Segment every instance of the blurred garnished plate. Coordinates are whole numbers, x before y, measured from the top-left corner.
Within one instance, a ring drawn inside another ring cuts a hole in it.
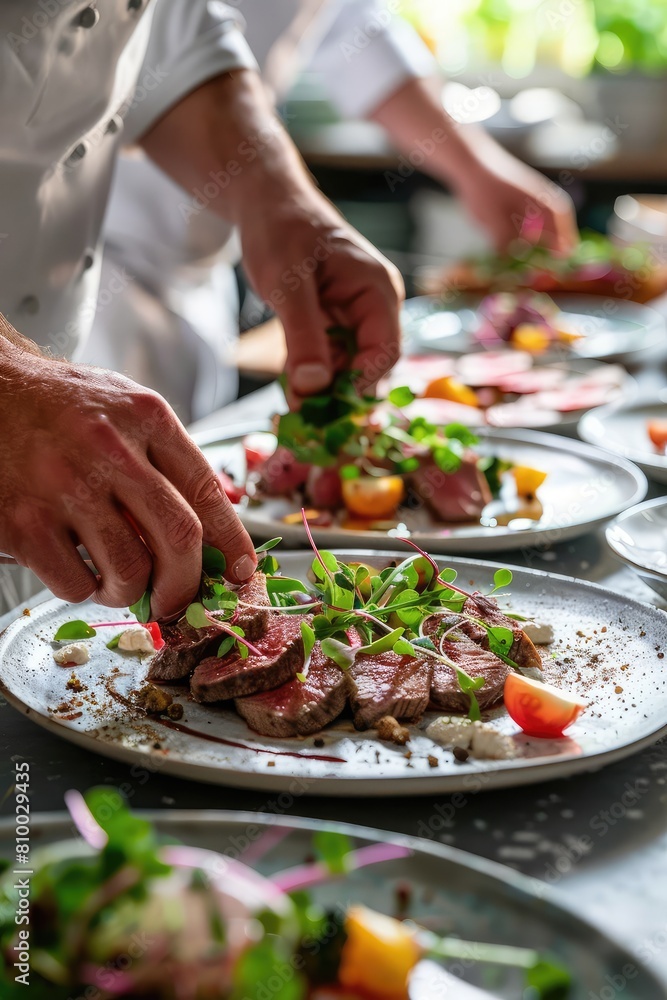
[[[642,353],[663,343],[667,329],[665,319],[656,311],[646,306],[624,300],[596,296],[555,294],[550,296],[563,313],[562,319],[569,327],[584,335],[566,348],[555,347],[539,357],[542,362],[586,358],[615,360],[625,364],[636,360]],[[474,335],[479,323],[477,309],[483,296],[462,295],[449,297],[447,301],[435,296],[418,296],[407,300],[403,305],[402,324],[407,348],[412,351],[442,350],[459,354],[485,350]]]
[[[600,450],[560,436],[530,431],[501,431],[482,429],[480,443],[474,447],[481,454],[497,455],[518,465],[548,471],[548,477],[538,491],[539,505],[509,517],[501,501],[488,506],[485,523],[449,524],[438,523],[425,506],[398,509],[398,518],[389,523],[386,530],[353,530],[342,526],[342,513],[327,527],[311,525],[317,544],[328,547],[362,545],[383,550],[395,548],[397,538],[407,535],[434,553],[490,553],[522,548],[534,544],[559,542],[581,535],[645,497],[647,485],[644,475],[630,462],[611,458]],[[280,535],[290,547],[303,547],[307,542],[302,523],[286,523],[283,519],[298,514],[301,503],[290,498],[274,497],[249,503],[246,497],[237,508],[242,521],[254,537],[264,540]],[[226,470],[235,482],[244,483],[246,474],[243,440],[246,433],[270,429],[268,422],[198,435],[195,439],[216,471]],[[508,524],[492,524],[494,511],[498,518],[510,520]]]
[[[312,854],[313,833],[324,830],[347,834],[359,850],[379,842],[394,843],[411,851],[406,857],[347,872],[345,876],[313,887],[310,891],[316,903],[337,912],[342,901],[361,902],[381,913],[396,914],[402,905],[412,919],[438,933],[459,936],[465,941],[479,941],[530,948],[551,954],[570,970],[574,983],[569,1000],[582,1000],[605,995],[610,983],[619,981],[620,970],[633,969],[623,988],[623,1000],[663,1000],[666,989],[636,955],[557,903],[551,888],[497,864],[437,843],[344,824],[250,812],[186,811],[165,810],[141,813],[166,837],[250,863],[266,876],[302,865]],[[503,1000],[515,1000],[524,993],[521,977],[515,970],[478,965],[468,958],[450,964],[453,974]],[[411,1000],[435,1000],[440,997],[467,998],[469,994],[464,982],[452,993],[454,981],[433,962],[421,962],[410,990]],[[31,818],[32,849],[68,840],[73,836],[70,816],[37,814]],[[15,821],[1,820],[0,825],[0,856],[10,855],[15,848]]]
[[[629,458],[641,468],[649,478],[661,483],[667,483],[667,458],[664,447],[660,450],[654,445],[649,434],[649,427],[664,425],[665,438],[667,442],[667,389],[652,399],[642,399],[610,405],[584,415],[578,425],[578,435],[586,441],[623,457]]]

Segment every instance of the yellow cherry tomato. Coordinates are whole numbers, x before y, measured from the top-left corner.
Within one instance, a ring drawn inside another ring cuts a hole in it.
[[[539,354],[544,352],[549,348],[551,341],[547,328],[534,324],[525,323],[517,326],[511,334],[511,343],[515,348],[526,351],[533,354]]]
[[[422,956],[422,950],[415,940],[412,931],[400,922],[362,906],[353,906],[348,911],[345,923],[347,938],[342,951],[339,973],[339,984],[347,989],[360,991],[364,996],[376,1000],[408,1000],[408,979],[411,972]]]
[[[342,489],[343,500],[348,511],[357,517],[378,519],[387,518],[391,516],[405,495],[405,486],[400,476],[384,476],[378,477],[362,476],[355,479],[343,480]]]
[[[423,392],[424,398],[437,398],[459,403],[475,407],[479,407],[479,402],[476,394],[472,388],[449,377],[440,377],[429,382]]]
[[[534,495],[539,487],[543,484],[547,477],[547,473],[537,469],[525,466],[514,466],[511,470],[515,480],[517,492],[520,496],[529,497]]]

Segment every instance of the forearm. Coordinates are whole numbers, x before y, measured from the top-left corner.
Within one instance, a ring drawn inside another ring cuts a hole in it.
[[[200,204],[202,194],[207,209],[214,211],[235,224],[239,223],[244,210],[256,208],[258,200],[279,196],[283,198],[298,194],[310,185],[307,171],[297,151],[277,117],[258,74],[250,70],[240,70],[212,79],[179,102],[140,142],[151,158],[187,191],[193,194],[193,205]]]
[[[475,173],[481,157],[499,149],[494,141],[479,127],[468,125],[462,126],[445,111],[440,98],[440,82],[416,78],[411,78],[372,111],[370,117],[386,130],[401,153],[405,155],[415,167],[452,187],[457,191],[469,181],[471,171]]]

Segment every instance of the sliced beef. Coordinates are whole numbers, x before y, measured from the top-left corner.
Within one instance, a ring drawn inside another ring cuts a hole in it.
[[[183,618],[178,622],[161,627],[165,645],[155,655],[151,661],[147,677],[149,681],[173,682],[188,678],[200,661],[216,652],[225,634],[213,626],[203,629],[195,629]],[[240,607],[234,622],[244,629],[246,637],[252,642],[261,637],[267,629],[271,615],[269,599],[266,586],[266,576],[262,573],[256,572],[248,581],[237,588],[239,600],[258,607],[246,608]]]
[[[481,709],[491,707],[502,699],[505,681],[511,669],[496,655],[464,636],[457,637],[455,632],[444,640],[442,647],[445,655],[474,679],[483,675],[485,683],[476,693],[477,700]],[[469,696],[461,690],[454,670],[436,661],[434,667],[431,694],[431,701],[435,708],[466,713],[470,706]]]
[[[476,693],[477,700],[481,709],[491,707],[502,699],[504,684],[511,668],[492,652],[473,640],[458,628],[451,631],[446,631],[457,621],[456,617],[434,616],[425,621],[423,628],[424,634],[432,637],[438,649],[454,663],[474,679],[483,675],[485,683]],[[431,704],[435,709],[466,713],[470,706],[469,696],[461,690],[455,670],[434,659],[431,693]],[[447,632],[441,644],[437,637],[438,630]]]
[[[540,655],[533,643],[525,633],[518,622],[505,615],[499,608],[495,599],[476,594],[467,599],[463,609],[465,613],[490,625],[508,628],[513,632],[514,640],[508,655],[519,667],[539,670],[542,666]],[[462,632],[467,635],[475,642],[487,649],[489,645],[488,633],[485,629],[474,622],[464,620],[460,627]]]
[[[239,586],[237,590],[239,602],[234,620],[234,624],[244,629],[245,637],[253,643],[264,635],[267,630],[272,614],[270,610],[271,604],[267,590],[267,583],[265,573],[255,572],[247,582]],[[252,607],[244,607],[245,603]]]
[[[417,721],[426,709],[428,704],[432,677],[432,659],[400,655],[390,651],[379,655],[359,655],[345,675],[350,703],[353,712],[355,728],[362,730],[370,728],[384,716],[390,715],[397,719]]]
[[[304,652],[300,626],[303,616],[277,615],[270,623],[266,634],[255,644],[261,655],[252,652],[244,659],[234,650],[222,658],[211,656],[203,660],[196,669],[191,679],[191,692],[196,701],[203,702],[212,702],[242,697],[271,690],[292,680],[303,666]]]
[[[238,712],[255,731],[265,736],[282,738],[308,735],[319,731],[339,716],[345,707],[346,699],[346,682],[344,672],[331,660],[323,654],[319,643],[315,643],[304,683],[296,678],[273,690],[236,699],[235,706]]]
[[[420,499],[424,501],[438,520],[444,522],[455,522],[478,521],[486,504],[491,501],[492,496],[486,479],[473,458],[464,458],[461,466],[455,473],[445,473],[432,461],[425,462],[410,478],[411,487]]]
[[[217,650],[222,638],[221,631],[212,626],[204,629],[195,629],[183,619],[177,623],[162,626],[162,634],[165,644],[152,658],[147,675],[147,680],[167,683],[182,680],[189,676],[201,660]]]
[[[266,496],[289,496],[299,488],[305,485],[311,466],[298,461],[290,451],[283,446],[279,446],[274,453],[267,458],[259,470],[258,491]]]

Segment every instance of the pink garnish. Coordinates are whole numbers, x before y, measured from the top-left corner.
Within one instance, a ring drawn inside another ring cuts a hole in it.
[[[338,874],[333,872],[325,862],[316,862],[295,867],[284,871],[272,877],[272,882],[285,893],[307,888],[337,877],[341,877],[348,872],[375,864],[401,859],[412,855],[412,849],[396,844],[375,844],[350,852],[345,859],[345,871]]]
[[[107,834],[97,822],[85,801],[84,797],[78,790],[70,789],[65,792],[64,799],[74,825],[86,843],[97,851],[103,849],[109,840]]]

